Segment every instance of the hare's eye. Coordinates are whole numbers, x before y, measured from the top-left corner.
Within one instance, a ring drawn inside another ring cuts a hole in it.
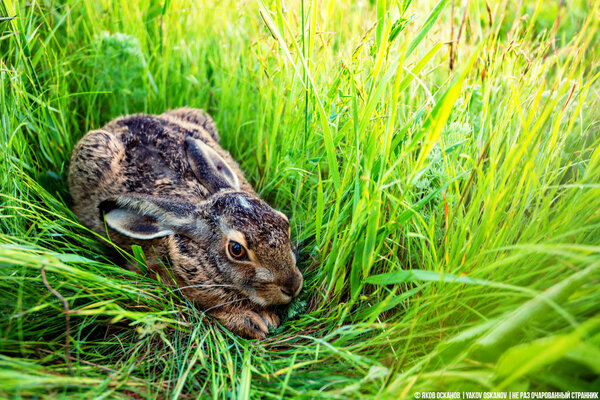
[[[247,258],[247,252],[244,246],[237,242],[233,241],[229,241],[228,245],[228,249],[229,253],[234,259],[239,260],[246,260]]]

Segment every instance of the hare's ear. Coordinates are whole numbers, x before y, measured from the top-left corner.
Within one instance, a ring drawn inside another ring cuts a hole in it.
[[[238,177],[224,159],[216,151],[201,140],[188,136],[186,139],[186,152],[188,161],[197,179],[212,193],[214,193],[225,188],[240,190],[240,185]]]
[[[174,202],[149,196],[131,195],[121,195],[113,199],[105,201],[100,204],[100,212],[109,227],[126,236],[138,239],[153,239],[173,234],[177,232],[190,230],[194,223],[194,212],[195,208],[192,204]]]
[[[105,221],[109,227],[122,234],[129,237],[139,239],[153,239],[169,235],[175,232],[162,225],[154,218],[150,216],[141,215],[135,211],[117,208],[110,211],[105,214]]]

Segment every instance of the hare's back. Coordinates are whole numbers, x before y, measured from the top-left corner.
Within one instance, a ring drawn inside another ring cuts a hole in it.
[[[203,140],[211,145],[216,145],[210,134],[199,126],[182,122],[167,116],[159,116],[139,114],[116,119],[104,128],[115,134],[123,146],[125,155],[122,167],[122,173],[125,177],[122,190],[126,192],[168,196],[174,195],[186,198],[193,198],[204,199],[208,194],[195,178],[189,167],[189,163],[186,157],[185,138],[190,135]]]
[[[69,185],[74,204],[73,209],[78,216],[86,225],[103,230],[104,226],[97,226],[99,220],[98,213],[100,203],[117,195],[128,193],[144,194],[178,199],[182,201],[196,202],[206,199],[210,194],[207,188],[200,183],[190,168],[190,164],[187,158],[185,140],[189,136],[199,139],[219,153],[237,176],[243,191],[255,193],[234,159],[219,144],[219,137],[213,120],[203,110],[188,108],[180,108],[157,115],[135,114],[115,119],[101,129],[89,132],[79,142],[73,151],[69,175]]]

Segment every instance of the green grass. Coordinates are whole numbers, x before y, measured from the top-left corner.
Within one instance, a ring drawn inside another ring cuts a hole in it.
[[[403,398],[424,390],[591,390],[600,387],[600,25],[599,1],[548,2],[424,1],[206,1],[34,1],[0,0],[0,397],[156,398]],[[182,105],[204,108],[215,117],[225,147],[231,151],[263,198],[290,215],[306,283],[300,298],[283,311],[284,325],[260,343],[233,336],[171,289],[150,278],[133,274],[112,263],[111,254],[72,215],[66,181],[70,151],[80,136],[119,115],[136,112],[158,113]],[[69,303],[69,333],[63,302],[44,286],[42,268],[49,285]]]

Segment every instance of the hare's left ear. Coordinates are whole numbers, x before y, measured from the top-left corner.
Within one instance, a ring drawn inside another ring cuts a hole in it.
[[[100,205],[101,216],[109,227],[122,234],[137,239],[152,239],[167,236],[175,233],[193,231],[195,224],[195,207],[188,203],[182,203],[156,197],[140,195],[121,195],[112,199],[104,201]]]
[[[189,164],[197,179],[212,193],[214,193],[222,189],[228,188],[236,190],[240,190],[240,184],[237,176],[221,155],[215,150],[201,140],[188,136],[186,139],[186,153]]]

